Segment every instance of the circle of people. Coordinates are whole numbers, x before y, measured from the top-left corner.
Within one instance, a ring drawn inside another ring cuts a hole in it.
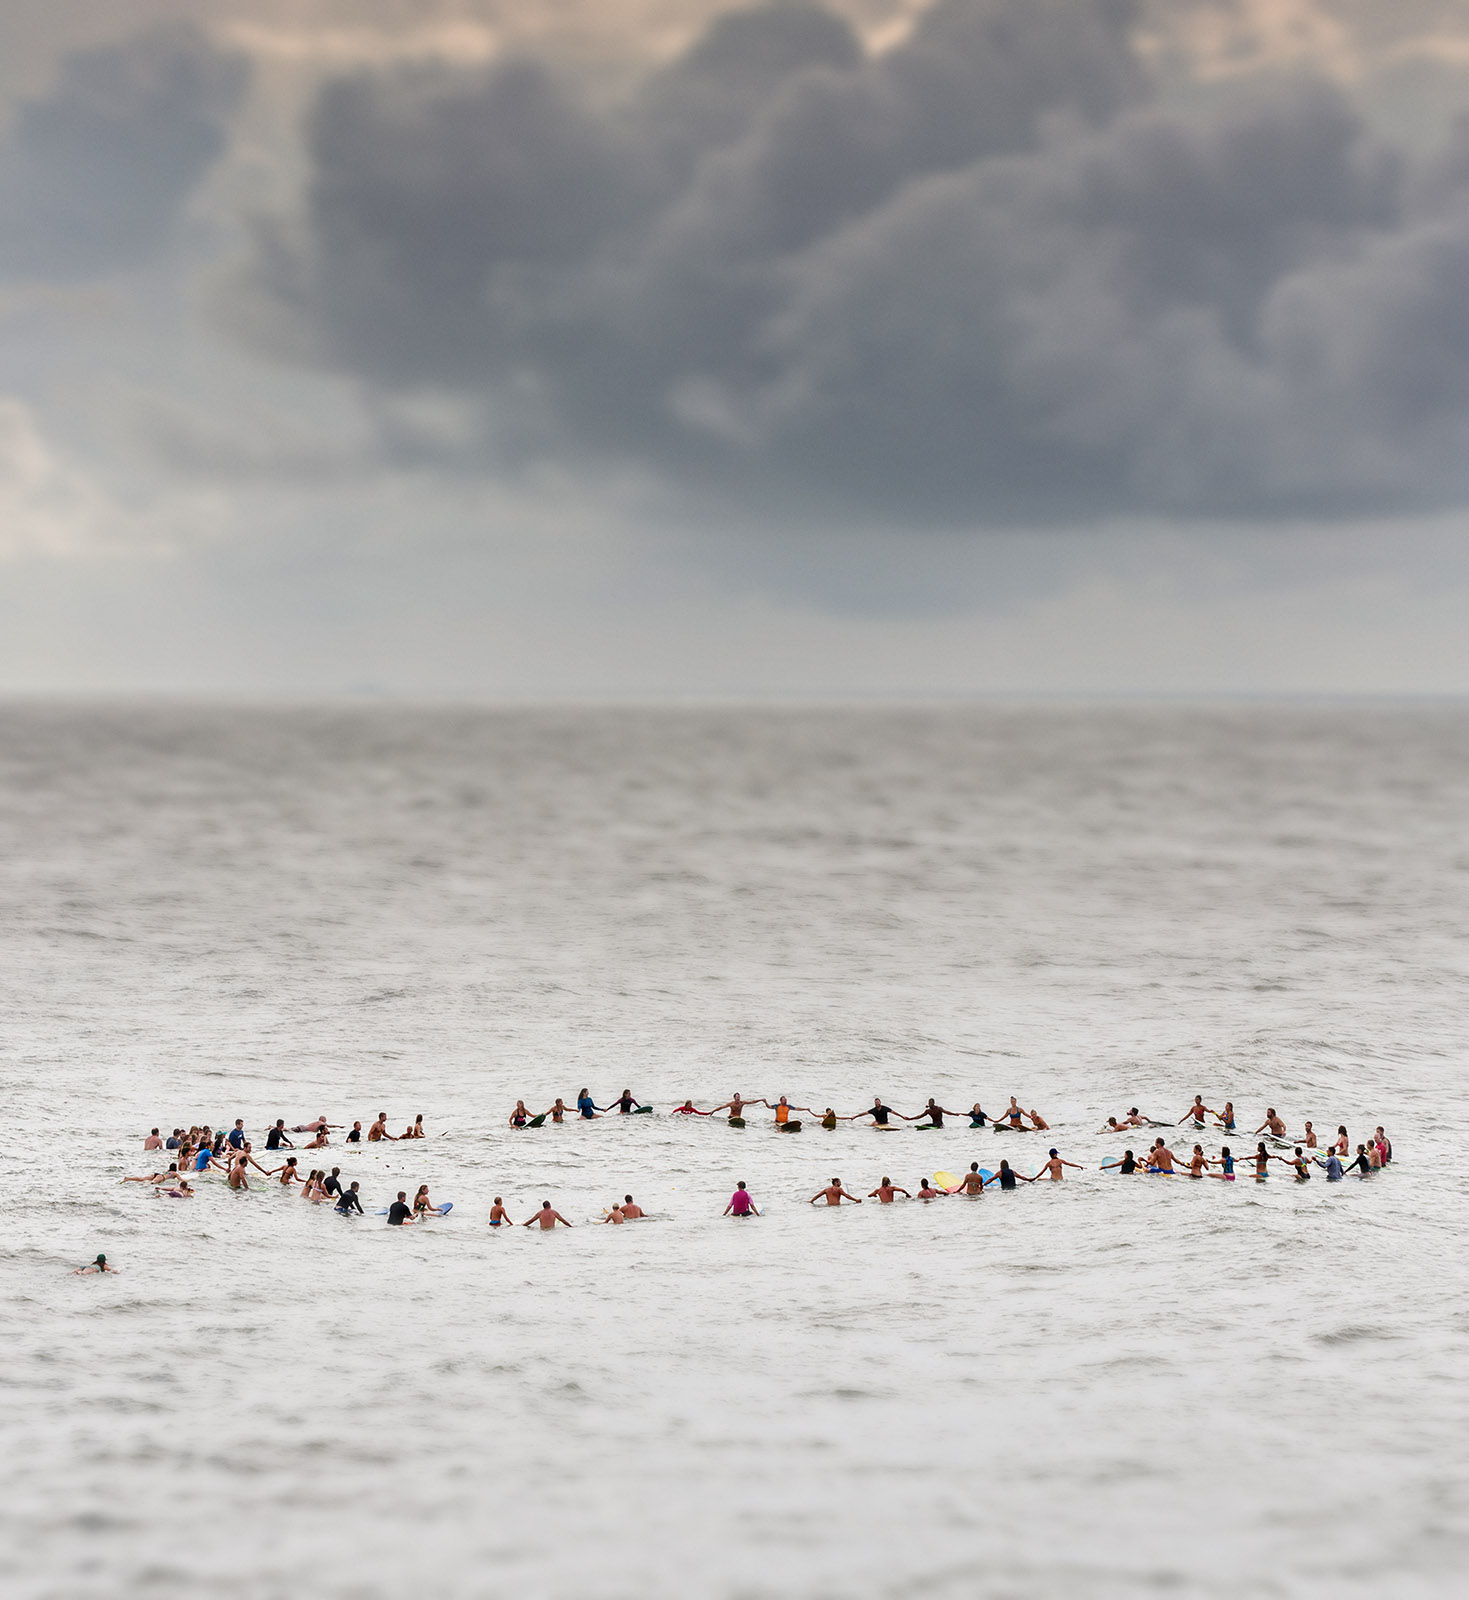
[[[1300,1135],[1292,1135],[1273,1106],[1252,1134],[1240,1134],[1231,1100],[1216,1111],[1198,1095],[1176,1123],[1152,1119],[1133,1106],[1124,1116],[1109,1116],[1097,1133],[1130,1136],[1135,1130],[1185,1126],[1258,1139],[1254,1153],[1236,1157],[1227,1143],[1211,1158],[1200,1141],[1184,1156],[1158,1135],[1140,1156],[1130,1149],[1099,1164],[1102,1171],[1235,1180],[1237,1160],[1257,1178],[1267,1178],[1271,1162],[1289,1168],[1299,1182],[1309,1180],[1313,1164],[1326,1172],[1328,1182],[1379,1171],[1392,1161],[1392,1147],[1381,1125],[1354,1149],[1344,1124],[1324,1144],[1309,1119]],[[303,1150],[325,1149],[344,1124],[330,1124],[324,1115],[289,1128],[281,1117],[265,1133],[265,1153],[282,1157],[278,1166],[263,1165],[240,1117],[228,1131],[205,1125],[174,1129],[166,1139],[155,1126],[144,1141],[144,1150],[173,1153],[166,1169],[121,1180],[152,1186],[162,1198],[189,1199],[196,1193],[188,1178],[219,1170],[232,1190],[249,1190],[251,1171],[287,1190],[299,1186],[303,1198],[349,1216],[363,1214],[358,1180],[343,1184],[340,1167],[301,1169],[292,1135],[311,1135]],[[1008,1108],[991,1118],[977,1101],[968,1112],[943,1108],[931,1096],[922,1110],[906,1115],[875,1097],[871,1107],[844,1116],[827,1106],[818,1118],[823,1129],[866,1117],[880,1131],[911,1122],[921,1129],[942,1129],[946,1119],[969,1119],[967,1127],[1014,1133],[1048,1132],[1050,1126],[1036,1109],[1024,1110],[1012,1095]],[[1062,1181],[1066,1169],[1085,1170],[1053,1146],[1035,1174],[1018,1173],[1005,1158],[993,1172],[974,1161],[963,1178],[943,1173],[921,1180],[915,1193],[884,1178],[866,1197],[888,1205],[901,1197],[927,1202],[953,1194],[976,1196],[993,1186],[1005,1191],[1042,1180]],[[627,1090],[600,1107],[583,1087],[569,1107],[561,1096],[546,1111],[532,1114],[520,1099],[507,1121],[516,1129],[653,1112]],[[813,1108],[737,1094],[705,1111],[688,1099],[668,1114],[678,1117],[716,1117],[724,1112],[731,1127],[744,1128],[751,1109],[771,1109],[777,1131],[798,1132],[804,1126],[795,1113],[818,1116]],[[444,1213],[450,1206],[435,1206],[425,1182],[410,1199],[403,1189],[383,1212],[391,1226],[410,1225]],[[388,1131],[387,1114],[381,1111],[365,1133],[360,1120],[343,1133],[346,1147],[425,1138],[422,1113],[397,1136]],[[630,1194],[603,1211],[602,1223],[618,1225],[647,1216]],[[732,1195],[723,1215],[740,1218],[761,1215],[743,1180]],[[832,1206],[863,1201],[835,1178],[809,1199]],[[547,1199],[521,1226],[573,1226]],[[491,1230],[515,1225],[497,1195],[488,1218]],[[93,1263],[77,1271],[113,1270]]]

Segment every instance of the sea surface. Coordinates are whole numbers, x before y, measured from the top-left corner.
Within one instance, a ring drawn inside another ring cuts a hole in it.
[[[0,1589],[13,1600],[180,1596],[340,1600],[673,1600],[1455,1594],[1469,1558],[1469,1094],[1469,707],[1340,705],[818,709],[541,709],[13,705],[0,709],[0,1269]],[[152,1125],[370,1120],[381,1109],[396,1133],[421,1112],[429,1138],[329,1156],[376,1207],[423,1181],[454,1213],[417,1229],[343,1218],[272,1188],[170,1201],[120,1179],[151,1170],[141,1142]],[[1197,1091],[1252,1130],[1275,1105],[1293,1130],[1387,1127],[1398,1159],[1369,1180],[1198,1182],[1102,1174],[1120,1142],[1095,1130],[1129,1106],[1177,1119]],[[1053,1133],[774,1130],[665,1114],[687,1095],[706,1108],[736,1092],[851,1113],[870,1101],[1039,1108]],[[834,1174],[855,1193],[1008,1157],[1031,1173],[1051,1143],[1085,1169],[1011,1194],[825,1210],[806,1202]],[[657,1114],[517,1132],[506,1121],[518,1096],[537,1111],[587,1085],[601,1104],[627,1086]],[[546,1197],[575,1225],[553,1234],[485,1226],[496,1194],[518,1221]],[[593,1225],[629,1191],[652,1215],[625,1228]],[[764,1213],[743,1223],[720,1216],[740,1178]],[[70,1275],[104,1249],[117,1276]]]

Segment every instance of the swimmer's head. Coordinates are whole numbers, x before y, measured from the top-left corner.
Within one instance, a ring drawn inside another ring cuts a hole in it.
[[[104,1253],[99,1253],[95,1259],[93,1264],[99,1267],[105,1267],[107,1263],[107,1259]]]
[[[1048,1154],[1052,1157],[1056,1157],[1058,1154],[1058,1149],[1055,1147],[1051,1147]]]
[[[737,1182],[737,1189],[742,1191],[746,1189],[746,1183],[742,1180]]]

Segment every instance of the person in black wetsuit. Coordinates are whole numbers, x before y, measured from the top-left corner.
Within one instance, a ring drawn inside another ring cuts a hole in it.
[[[343,1215],[362,1214],[362,1209],[358,1192],[358,1182],[353,1181],[347,1190],[339,1190],[335,1209]]]
[[[390,1206],[387,1219],[389,1224],[397,1226],[413,1225],[414,1219],[411,1208],[406,1202],[406,1191],[399,1191],[395,1202]]]
[[[323,1180],[323,1187],[328,1194],[338,1198],[342,1192],[339,1179],[340,1167],[332,1167],[330,1175]]]
[[[641,1103],[636,1101],[629,1089],[624,1089],[615,1102],[620,1115],[631,1115],[635,1107],[641,1109]]]
[[[976,1102],[970,1113],[971,1120],[970,1128],[986,1127],[987,1119],[980,1103]]]
[[[1120,1160],[1101,1163],[1101,1170],[1116,1170],[1124,1174],[1130,1174],[1136,1172],[1137,1166],[1133,1151],[1128,1149]]]
[[[989,1181],[989,1183],[998,1183],[1002,1190],[1015,1190],[1017,1180],[1030,1183],[1036,1180],[1026,1176],[1015,1173],[1010,1167],[1008,1160],[1001,1159],[999,1169]]]
[[[889,1116],[895,1116],[909,1122],[916,1119],[904,1115],[885,1105],[879,1098],[875,1096],[873,1106],[867,1111],[858,1115],[870,1115],[877,1126],[887,1126]]]
[[[1360,1170],[1364,1176],[1370,1174],[1373,1170],[1369,1159],[1366,1153],[1365,1145],[1359,1144],[1357,1148],[1357,1155],[1353,1160],[1345,1165],[1344,1172]]]
[[[278,1118],[274,1126],[267,1132],[266,1147],[268,1151],[278,1150],[283,1144],[288,1148],[294,1148],[294,1144],[286,1134],[283,1118]]]

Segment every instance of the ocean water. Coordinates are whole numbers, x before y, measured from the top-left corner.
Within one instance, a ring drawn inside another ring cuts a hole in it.
[[[1456,1593],[1469,1551],[1469,1318],[1464,1137],[1469,1018],[1469,709],[1349,705],[609,710],[13,706],[0,710],[0,1073],[4,1110],[0,1581],[9,1597],[541,1597],[862,1600],[897,1597]],[[428,1139],[331,1157],[376,1206],[424,1181],[454,1214],[413,1230],[343,1219],[276,1190],[169,1201],[119,1179],[151,1168],[140,1147],[151,1125],[369,1120],[385,1109],[395,1132],[421,1111]],[[1121,1145],[1094,1130],[1128,1105],[1178,1118],[1197,1090],[1253,1128],[1274,1104],[1293,1129],[1387,1126],[1398,1159],[1387,1173],[1342,1184],[1121,1179],[1096,1170]],[[735,1091],[854,1112],[876,1092],[903,1111],[1019,1099],[1050,1120],[1050,1137],[811,1127],[794,1136],[663,1114],[687,1094],[706,1107]],[[1086,1169],[1012,1194],[826,1211],[806,1201],[833,1174],[857,1193],[1007,1156],[1033,1172],[1050,1141]],[[587,1084],[600,1102],[629,1086],[657,1115],[519,1132],[506,1124],[517,1096],[539,1109]],[[547,1197],[576,1225],[553,1235],[485,1226],[495,1194],[518,1220]],[[622,1229],[592,1225],[626,1191],[652,1214]],[[719,1215],[740,1178],[765,1214],[740,1224]],[[104,1280],[68,1272],[101,1248],[121,1270]]]

